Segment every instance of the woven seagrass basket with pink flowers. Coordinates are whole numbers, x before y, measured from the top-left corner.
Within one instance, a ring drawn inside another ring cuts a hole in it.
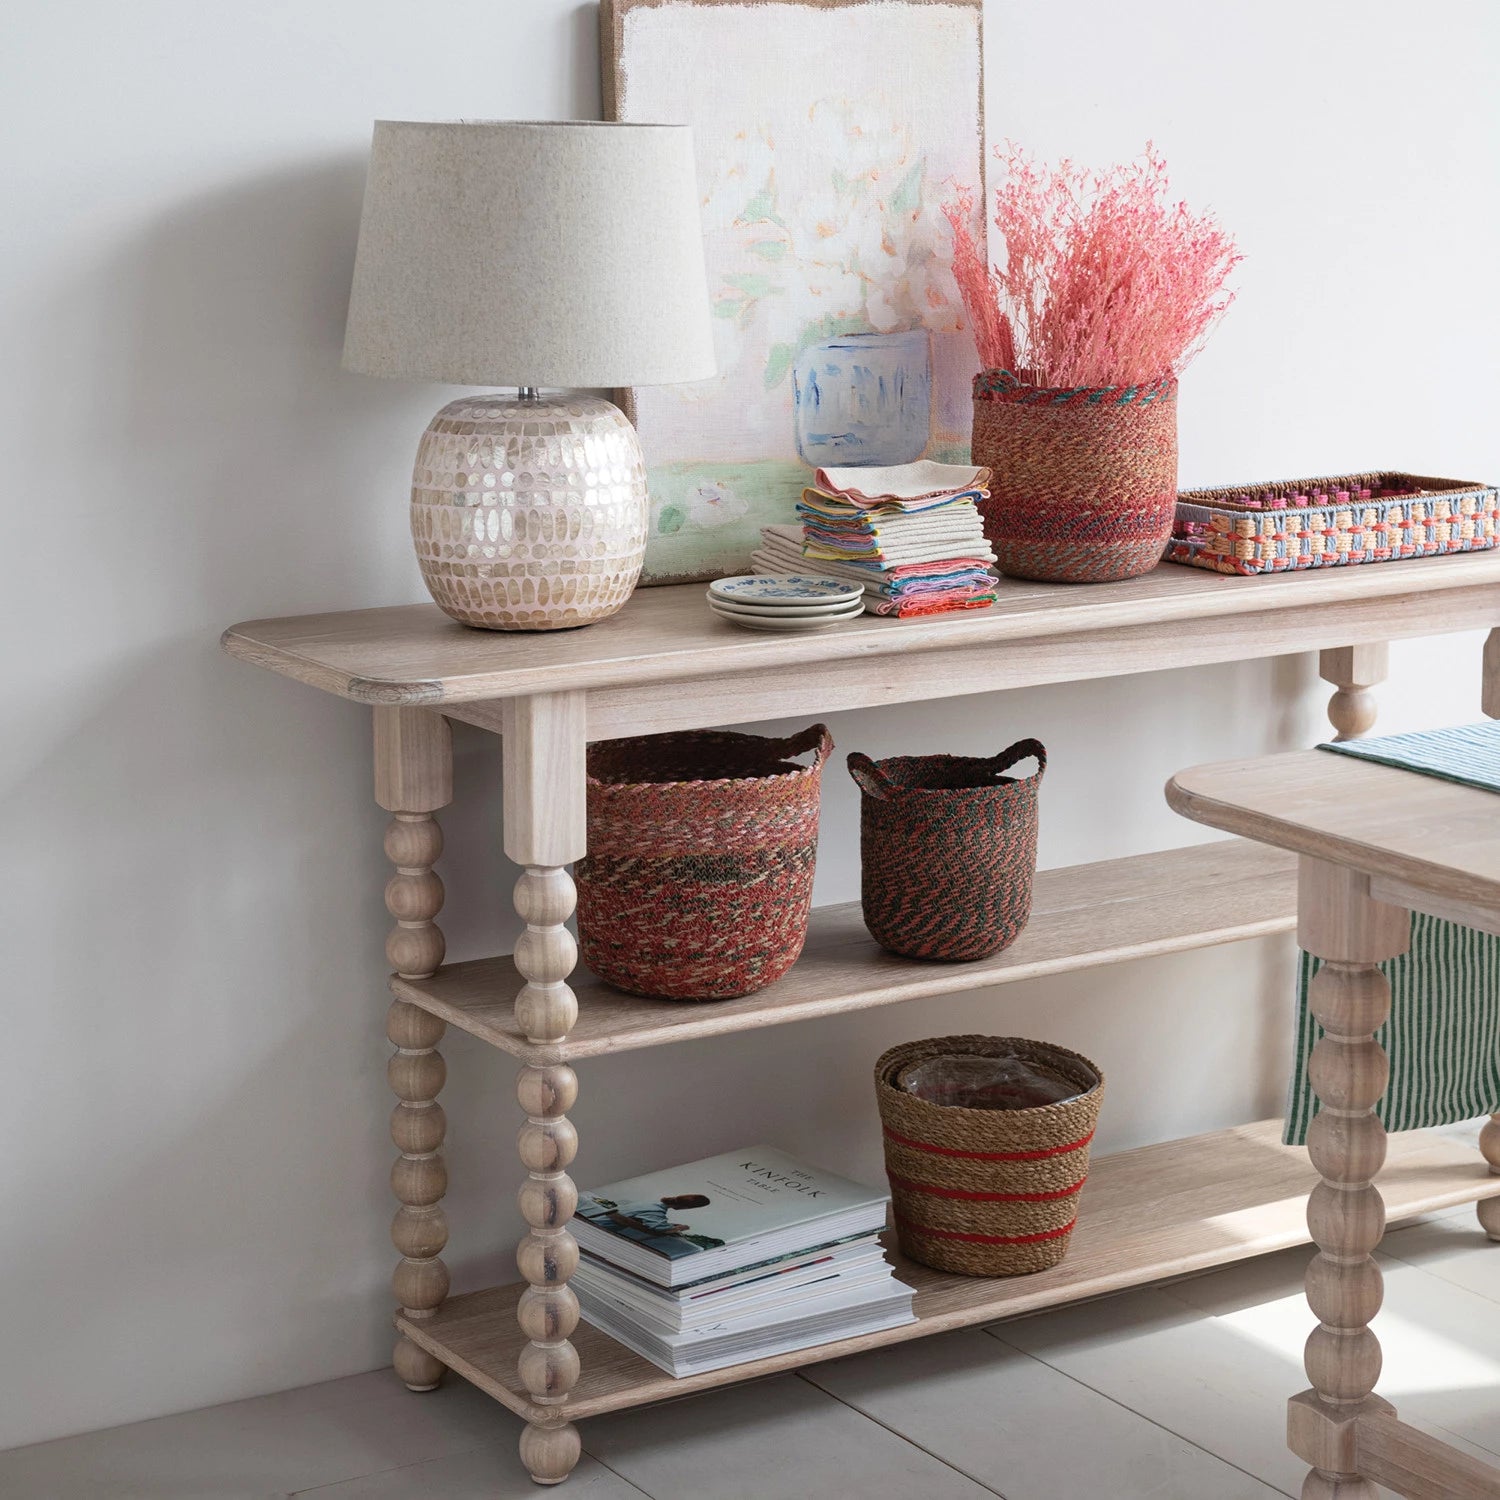
[[[953,231],[953,267],[983,365],[973,387],[972,459],[992,470],[990,494],[981,511],[1002,572],[1016,577],[1054,582],[1111,582],[1150,571],[1162,560],[1172,533],[1177,491],[1177,380],[1233,298],[1225,284],[1240,257],[1233,242],[1211,216],[1193,214],[1170,194],[1165,163],[1148,147],[1140,159],[1096,174],[1067,161],[1045,169],[1015,146],[1001,153],[1006,177],[995,193],[993,224],[1004,240],[1005,262],[991,266],[981,246],[972,195],[962,193],[944,209]]]
[[[1177,381],[1172,376],[1138,386],[1050,389],[1027,384],[1010,371],[990,370],[974,378],[973,460],[992,468],[989,496],[980,509],[1002,573],[1039,581],[1104,582],[1133,577],[1160,563],[1172,534],[1177,492]]]

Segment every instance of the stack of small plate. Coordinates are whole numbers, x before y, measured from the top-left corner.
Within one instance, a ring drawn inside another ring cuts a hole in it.
[[[820,630],[861,615],[864,609],[864,591],[859,585],[817,576],[776,576],[747,575],[719,579],[710,584],[707,597],[710,610],[725,621],[753,630],[790,632]]]

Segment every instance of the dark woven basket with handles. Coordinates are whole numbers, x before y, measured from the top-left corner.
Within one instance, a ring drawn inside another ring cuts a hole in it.
[[[896,1231],[902,1252],[911,1259],[943,1271],[976,1276],[1028,1275],[1059,1263],[1066,1254],[1089,1169],[1089,1153],[1103,1095],[1104,1075],[1088,1058],[1059,1046],[1023,1039],[964,1035],[927,1039],[890,1048],[876,1063],[875,1078]],[[1042,1066],[1080,1089],[1080,1097],[1024,1109],[975,1109],[932,1103],[900,1088],[897,1077],[915,1064],[948,1053],[976,1056],[1015,1055]]]
[[[1046,751],[1039,741],[1025,738],[993,757],[942,755],[896,757],[877,762],[857,752],[848,757],[849,772],[862,791],[861,820],[862,901],[865,924],[877,943],[908,958],[966,961],[989,956],[1012,943],[1029,920],[1037,853],[1039,787],[1046,768]],[[1037,760],[1036,772],[1017,779],[1004,774],[1027,757]]]
[[[633,994],[674,1000],[713,1000],[750,994],[782,976],[799,957],[805,938],[811,905],[818,825],[820,773],[834,744],[825,726],[818,724],[784,740],[718,730],[672,733],[594,743],[587,753],[587,855],[575,868],[582,961],[608,983]],[[810,766],[793,758],[813,751]]]

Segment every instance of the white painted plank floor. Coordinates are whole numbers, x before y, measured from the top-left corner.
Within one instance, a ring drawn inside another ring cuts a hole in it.
[[[1079,1500],[1265,1500],[1299,1495],[1304,1469],[1284,1448],[1284,1402],[1301,1385],[1300,1353],[1309,1325],[1300,1282],[1309,1251],[1298,1249],[1183,1281],[1027,1319],[928,1339],[719,1392],[581,1424],[586,1454],[562,1495],[588,1500]],[[522,1500],[540,1494],[518,1465],[515,1418],[458,1379],[432,1395],[410,1395],[387,1369],[273,1395],[0,1453],[0,1498],[24,1500]],[[1388,1296],[1376,1327],[1389,1354],[1381,1388],[1407,1419],[1500,1463],[1500,1247],[1487,1242],[1467,1206],[1390,1232],[1382,1248]]]

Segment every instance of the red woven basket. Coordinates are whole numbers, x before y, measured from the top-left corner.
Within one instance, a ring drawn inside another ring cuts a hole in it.
[[[972,458],[993,470],[989,498],[980,508],[1002,572],[1017,578],[1063,582],[1110,582],[1148,572],[1162,560],[1172,533],[1176,502],[1177,443],[1175,378],[1168,376],[1152,385],[1087,389],[1048,389],[1026,384],[1010,371],[987,370],[975,377]]]
[[[582,961],[608,983],[633,994],[675,1000],[709,1000],[747,995],[784,975],[802,951],[811,904],[818,823],[820,773],[834,742],[821,723],[785,740],[721,731],[675,733],[595,743],[588,751],[587,825],[588,855],[575,868]],[[814,751],[811,766],[791,758]]]

